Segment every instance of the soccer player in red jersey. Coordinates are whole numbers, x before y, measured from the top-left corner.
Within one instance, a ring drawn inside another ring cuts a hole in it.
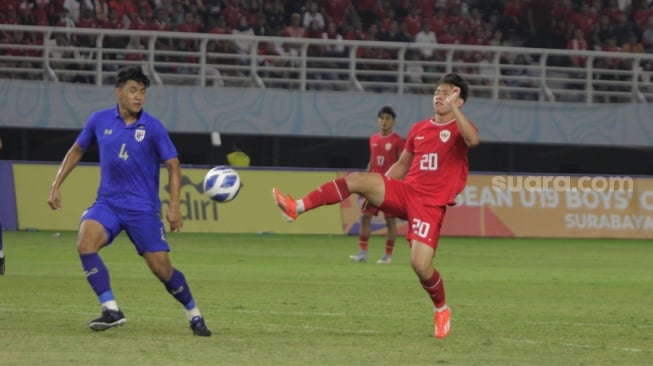
[[[435,85],[433,104],[435,115],[415,123],[411,128],[406,139],[404,150],[399,159],[385,174],[366,172],[356,172],[325,183],[299,200],[295,200],[289,195],[282,194],[277,188],[273,188],[273,195],[286,220],[293,221],[302,213],[321,206],[340,202],[353,193],[359,194],[383,211],[408,221],[410,226],[406,237],[409,242],[411,265],[419,279],[421,285],[428,294],[434,305],[435,337],[442,338],[449,334],[451,312],[447,305],[442,277],[433,266],[433,260],[438,243],[441,225],[448,205],[454,204],[457,194],[462,191],[466,183],[468,168],[468,149],[478,145],[480,141],[477,127],[460,111],[468,96],[468,84],[457,74],[446,74]]]
[[[388,106],[384,106],[379,111],[377,115],[377,120],[379,128],[379,132],[371,136],[369,140],[370,156],[366,171],[384,174],[398,159],[403,149],[403,140],[401,136],[393,130],[396,114],[392,108]],[[380,210],[375,206],[364,200],[361,209],[361,214],[359,236],[359,253],[350,256],[350,259],[356,262],[367,262],[367,257],[368,242],[371,234],[371,222],[373,217],[378,215]],[[376,263],[379,264],[390,264],[393,252],[397,230],[396,221],[395,217],[390,214],[384,213],[387,230],[385,253]]]

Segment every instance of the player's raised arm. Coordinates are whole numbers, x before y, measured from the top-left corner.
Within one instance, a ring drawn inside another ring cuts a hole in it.
[[[165,165],[168,171],[170,193],[170,202],[166,216],[166,218],[170,225],[170,232],[179,231],[183,225],[182,215],[180,209],[181,172],[179,158],[175,157],[166,161]]]
[[[59,190],[60,187],[68,175],[75,167],[79,163],[85,152],[85,150],[75,142],[66,154],[57,172],[54,180],[52,184],[48,199],[48,203],[51,208],[55,210],[61,208],[61,198]]]
[[[473,147],[477,146],[480,142],[480,138],[477,130],[473,124],[471,123],[460,109],[460,105],[461,107],[465,100],[459,99],[461,88],[454,86],[450,95],[445,99],[451,108],[451,111],[454,115],[461,135],[468,146]],[[462,100],[462,103],[455,101],[459,101]]]

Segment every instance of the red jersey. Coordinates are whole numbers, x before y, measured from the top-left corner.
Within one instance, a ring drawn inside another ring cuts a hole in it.
[[[401,136],[395,132],[394,132],[389,135],[383,136],[379,133],[372,135],[369,140],[370,154],[370,172],[375,172],[385,174],[388,170],[398,159],[403,150],[404,142]]]
[[[413,188],[427,206],[442,206],[454,203],[456,195],[464,189],[467,180],[468,168],[468,159],[467,154],[469,149],[460,132],[455,119],[443,124],[436,124],[431,117],[413,124],[406,139],[405,150],[414,155],[411,165],[404,182]]]

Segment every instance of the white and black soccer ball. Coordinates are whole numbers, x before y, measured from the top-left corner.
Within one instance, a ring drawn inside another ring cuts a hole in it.
[[[218,202],[228,202],[234,199],[238,194],[242,185],[241,180],[237,172],[229,166],[216,166],[206,173],[203,183],[203,192],[211,199]]]

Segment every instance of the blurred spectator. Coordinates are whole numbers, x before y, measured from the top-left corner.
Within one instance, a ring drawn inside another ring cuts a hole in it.
[[[414,0],[414,6],[419,9],[422,19],[425,20],[429,19],[433,16],[435,12],[436,2],[435,0]]]
[[[503,44],[503,34],[501,30],[500,29],[496,29],[492,34],[492,35],[488,42],[490,46],[502,46]]]
[[[240,55],[239,60],[240,65],[248,65],[250,57],[249,56],[251,49],[252,45],[252,41],[246,40],[235,40],[236,52]],[[238,23],[234,29],[233,27],[232,34],[237,35],[247,35],[254,36],[254,30],[250,25],[247,17],[243,15],[239,18]]]
[[[262,4],[262,0],[251,0],[249,6],[247,10],[250,17],[250,23],[255,25],[257,17],[262,16],[264,17],[264,10]]]
[[[510,31],[517,32],[521,32],[524,28],[525,24],[525,20],[526,10],[524,4],[521,0],[507,0],[506,4],[503,10],[502,26],[502,30],[506,33],[510,33]]]
[[[649,0],[639,0],[639,6],[635,9],[633,18],[638,30],[640,32],[647,28],[650,19],[653,19],[653,10],[649,4]]]
[[[527,7],[527,17],[530,41],[528,42],[530,46],[538,48],[548,48],[552,47],[552,27],[553,23],[552,18],[552,1],[548,0],[531,0]]]
[[[29,36],[22,31],[12,31],[12,38],[7,40],[5,43],[13,46],[5,50],[5,55],[9,56],[6,61],[3,67],[8,68],[14,68],[33,69],[35,66],[35,61],[20,59],[18,58],[33,57],[37,57],[36,51],[32,50],[24,46],[30,46],[34,43]],[[34,79],[34,74],[26,72],[13,72],[2,76],[7,77],[11,77],[21,79]]]
[[[109,29],[124,29],[125,26],[121,18],[119,18],[119,11],[115,8],[111,8],[107,20],[101,24],[102,28]],[[103,46],[107,48],[122,48],[126,45],[127,41],[124,37],[120,36],[106,35],[104,38],[104,42]]]
[[[528,89],[533,89],[537,86],[534,80],[536,73],[529,67],[531,64],[526,56],[521,54],[517,55],[509,54],[502,60],[507,61],[507,65],[502,65],[502,69],[501,74],[506,77],[502,79],[503,84],[512,89],[508,90],[509,99],[524,100],[536,100],[538,96],[537,92]]]
[[[626,13],[621,13],[617,22],[614,27],[615,30],[616,40],[615,40],[617,44],[621,44],[627,41],[628,35],[632,33],[637,33],[637,29],[634,24],[635,23],[630,22]]]
[[[642,34],[642,42],[643,44],[646,48],[648,52],[653,52],[653,19],[650,19],[647,27]]]
[[[276,46],[273,42],[261,42],[260,47],[258,50],[258,64],[261,66],[260,71],[263,78],[267,80],[267,87],[287,87],[286,83],[282,82],[278,82],[268,79],[276,79],[285,78],[287,74],[282,70],[274,70],[277,68],[285,67],[288,63],[284,60],[283,53]]]
[[[603,9],[602,14],[607,16],[611,22],[617,22],[622,11],[619,6],[619,4],[618,0],[609,0],[609,5]]]
[[[92,9],[85,9],[80,19],[76,24],[77,28],[100,28],[100,25],[95,18],[94,13]],[[77,47],[88,48],[95,48],[97,36],[89,34],[85,35],[79,34],[74,43]],[[93,52],[89,50],[79,50],[82,56],[89,59],[93,58]]]
[[[47,0],[36,0],[34,9],[33,10],[33,16],[34,24],[38,26],[50,26],[50,20],[55,16],[50,12],[54,9],[48,6]]]
[[[266,12],[266,20],[268,25],[274,32],[285,27],[287,23],[285,13],[286,13],[284,5],[282,0],[274,0],[270,8]]]
[[[425,45],[437,45],[437,38],[435,33],[431,31],[431,23],[423,20],[421,31],[417,33],[414,40],[416,44],[425,46],[418,48],[418,56],[423,60],[431,61],[436,59],[436,50],[433,48]]]
[[[301,15],[298,13],[293,13],[290,18],[290,25],[284,28],[283,36],[290,38],[302,38],[306,37],[306,29],[301,26]],[[301,51],[302,45],[299,43],[294,43],[291,42],[284,44],[284,48],[291,57],[297,57],[301,55]],[[299,61],[291,61],[291,63],[297,66],[299,65]]]
[[[79,21],[81,14],[82,16],[81,9],[82,11],[80,0],[64,0],[62,4],[63,8],[67,9],[69,11],[69,15],[73,21],[73,22],[77,23]]]
[[[607,38],[616,36],[614,28],[611,23],[609,14],[602,14],[599,19],[599,23],[594,32],[592,36],[592,49],[596,50],[600,50],[602,44],[606,42]]]
[[[132,14],[136,14],[138,10],[135,4],[128,0],[109,0],[109,8],[115,8],[118,12],[118,18],[122,21],[128,26],[130,22],[129,15]],[[75,0],[65,0],[68,1],[77,1]],[[180,3],[177,4],[181,5]]]
[[[346,69],[346,62],[339,63],[338,60],[346,57],[344,45],[338,42],[333,44],[324,45],[322,51],[323,56],[326,57],[333,58],[333,62],[326,62],[323,67],[334,70],[333,72],[324,74],[323,77],[329,80],[338,80],[343,78],[339,71]],[[339,32],[335,22],[329,21],[327,24],[326,31],[322,33],[322,39],[326,39],[334,41],[343,41],[343,36]],[[335,90],[338,87],[334,87]]]
[[[582,28],[576,28],[573,36],[568,42],[567,49],[574,51],[584,51],[588,50],[588,45],[583,32]],[[586,57],[584,56],[574,55],[570,57],[572,66],[578,68],[584,68],[586,65]]]
[[[57,76],[58,81],[65,82],[72,82],[75,76],[68,71],[77,69],[75,62],[76,49],[72,44],[67,36],[64,32],[55,32],[52,39],[48,41],[49,45],[49,50],[50,65]]]
[[[336,23],[330,20],[327,25],[326,31],[322,33],[322,38],[331,40],[342,41],[343,37],[338,31]],[[343,44],[336,43],[325,46],[324,45],[325,49],[324,53],[326,57],[345,57],[345,48]]]
[[[23,1],[19,3],[18,12],[18,17],[20,24],[25,25],[35,25],[32,12],[32,3],[27,1]]]
[[[128,29],[137,30],[154,30],[154,26],[151,22],[151,16],[149,12],[147,7],[141,5],[138,9],[138,13],[132,16],[130,25]]]
[[[108,19],[109,11],[110,7],[109,6],[108,0],[88,0],[92,3],[90,4],[93,10],[94,8],[95,17],[98,21],[101,24]]]
[[[241,16],[247,17],[248,24],[250,24],[249,17],[247,10],[244,6],[241,6],[241,0],[225,0],[225,4],[221,13],[225,16],[228,26],[232,28],[232,29],[237,27]]]
[[[479,29],[485,34],[489,35],[488,31],[488,27],[485,20],[483,18],[479,8],[475,7],[470,10],[469,20],[467,20],[468,26],[472,34],[475,34],[477,29]]]
[[[591,12],[589,4],[583,3],[581,6],[581,10],[573,15],[571,21],[575,24],[577,28],[581,29],[584,37],[589,37],[594,31],[598,23],[598,19],[596,15]]]
[[[415,7],[411,7],[408,14],[402,20],[406,23],[408,34],[409,32],[412,39],[422,28],[421,24],[422,18],[419,8]]]
[[[400,29],[399,25],[399,21],[395,19],[391,21],[389,28],[386,32],[383,32],[377,36],[380,41],[393,42],[412,42],[412,37],[408,34],[403,34]],[[396,55],[396,50],[392,52]]]
[[[390,28],[390,22],[391,24],[393,20],[399,19],[395,16],[395,10],[393,9],[388,9],[388,15],[384,18],[379,27],[380,28],[379,32],[387,32]]]
[[[425,89],[423,85],[424,81],[424,76],[425,72],[423,63],[421,61],[421,57],[418,50],[409,50],[406,54],[405,78],[405,82],[411,84],[415,84],[407,86],[407,91],[420,94],[425,92]]]
[[[324,55],[324,48],[319,45],[314,45],[312,44],[308,46],[307,53],[309,59],[307,62],[307,67],[309,70],[318,68],[320,69],[324,67],[323,61],[319,60],[315,60],[315,58],[322,58]],[[323,33],[318,21],[313,19],[310,23],[306,33],[306,38],[313,39],[321,39]],[[307,79],[320,80],[324,79],[322,72],[308,71],[307,75]],[[310,89],[322,90],[322,84],[316,84],[313,86],[309,84]]]
[[[324,0],[323,3],[324,15],[330,20],[335,22],[339,28],[344,26],[349,22],[346,22],[354,17],[358,18],[352,5],[352,0]]]
[[[444,9],[440,7],[435,9],[434,16],[429,20],[425,19],[424,21],[428,21],[430,23],[430,27],[431,31],[435,33],[437,38],[437,35],[443,34],[446,30],[447,23],[444,10]]]
[[[375,8],[377,4],[377,0],[359,0],[354,3],[355,9],[364,27],[369,27],[369,25],[375,21]]]
[[[172,10],[169,14],[169,18],[171,27],[174,30],[176,30],[178,26],[184,22],[186,13],[185,9],[181,3],[179,2],[175,2]]]
[[[127,51],[125,54],[125,60],[131,62],[141,62],[145,60],[145,52],[144,54],[145,47],[141,41],[141,36],[131,35],[128,44],[124,47]]]
[[[324,29],[326,23],[323,15],[319,10],[319,5],[317,0],[309,0],[308,10],[304,12],[301,23],[304,28],[308,28],[311,23],[314,19],[317,23],[320,31]]]
[[[253,28],[254,30],[254,34],[258,36],[273,36],[273,30],[269,27],[267,23],[267,19],[265,15],[261,13],[256,16]]]

